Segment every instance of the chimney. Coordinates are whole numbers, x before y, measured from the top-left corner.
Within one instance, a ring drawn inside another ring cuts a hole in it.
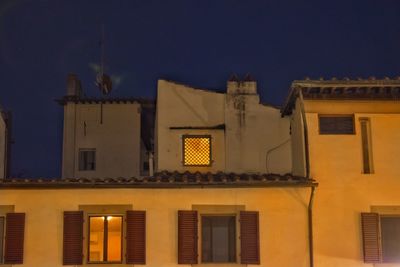
[[[230,78],[227,83],[227,93],[230,94],[254,95],[258,94],[257,93],[257,84],[253,77],[249,74],[247,74],[244,78],[244,80],[240,81],[236,75],[237,74],[233,74]]]
[[[68,74],[67,79],[67,96],[71,97],[75,97],[79,98],[81,96],[82,92],[81,83],[76,74]]]

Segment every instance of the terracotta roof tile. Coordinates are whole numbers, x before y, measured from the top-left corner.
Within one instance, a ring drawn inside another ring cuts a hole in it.
[[[18,178],[6,179],[0,180],[0,189],[23,189],[70,188],[192,188],[223,187],[227,188],[234,187],[308,187],[317,186],[316,180],[289,174],[282,175],[278,174],[252,174],[246,173],[242,174],[218,172],[219,173],[181,172],[172,172],[164,171],[157,173],[153,176],[138,178],[133,177],[129,178],[124,177],[112,178],[72,178],[56,179],[32,178],[28,179]]]

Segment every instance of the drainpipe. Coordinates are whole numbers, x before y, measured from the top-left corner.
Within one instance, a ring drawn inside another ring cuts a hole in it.
[[[153,152],[150,151],[149,154],[149,176],[153,176],[154,174],[154,159]]]
[[[314,267],[314,262],[313,243],[313,205],[315,189],[315,186],[312,186],[311,188],[310,201],[309,199],[308,210],[308,227],[309,255],[309,259],[310,267]]]
[[[311,186],[311,192],[308,207],[308,230],[309,252],[309,265],[310,267],[314,267],[314,263],[313,240],[313,204],[314,200],[315,186]],[[299,88],[298,91],[299,92],[300,106],[303,124],[304,139],[305,151],[306,176],[306,178],[310,178],[310,170],[309,155],[308,132],[306,117],[306,115],[304,105],[304,101],[301,88]]]

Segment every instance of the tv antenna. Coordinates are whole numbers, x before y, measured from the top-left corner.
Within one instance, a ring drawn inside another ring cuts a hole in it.
[[[102,30],[101,39],[99,43],[100,44],[101,52],[101,59],[100,68],[98,73],[96,77],[96,84],[103,95],[107,95],[111,92],[112,88],[112,81],[110,77],[110,76],[105,73],[105,63],[104,42],[105,38],[104,23],[102,26]]]

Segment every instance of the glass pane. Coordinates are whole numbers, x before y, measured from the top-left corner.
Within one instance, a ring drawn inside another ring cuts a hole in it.
[[[121,249],[122,239],[122,217],[120,216],[107,216],[108,226],[108,238],[107,245],[108,249],[107,254],[108,261],[116,261],[120,262],[121,260],[122,248]]]
[[[400,262],[400,252],[399,254],[400,246],[400,217],[387,217],[381,216],[381,228],[382,242],[382,246],[383,262]]]
[[[211,218],[209,217],[204,217],[203,215],[202,220],[202,237],[201,241],[202,247],[202,262],[210,262],[212,261],[211,246],[211,239],[212,241],[211,234]]]
[[[96,262],[103,261],[104,245],[103,247],[104,241],[104,218],[103,216],[99,216],[97,217],[90,217],[90,228],[89,238],[90,242],[89,247],[89,261],[92,262]]]
[[[236,230],[235,223],[235,216],[202,216],[202,262],[236,262],[236,249],[235,234]]]

